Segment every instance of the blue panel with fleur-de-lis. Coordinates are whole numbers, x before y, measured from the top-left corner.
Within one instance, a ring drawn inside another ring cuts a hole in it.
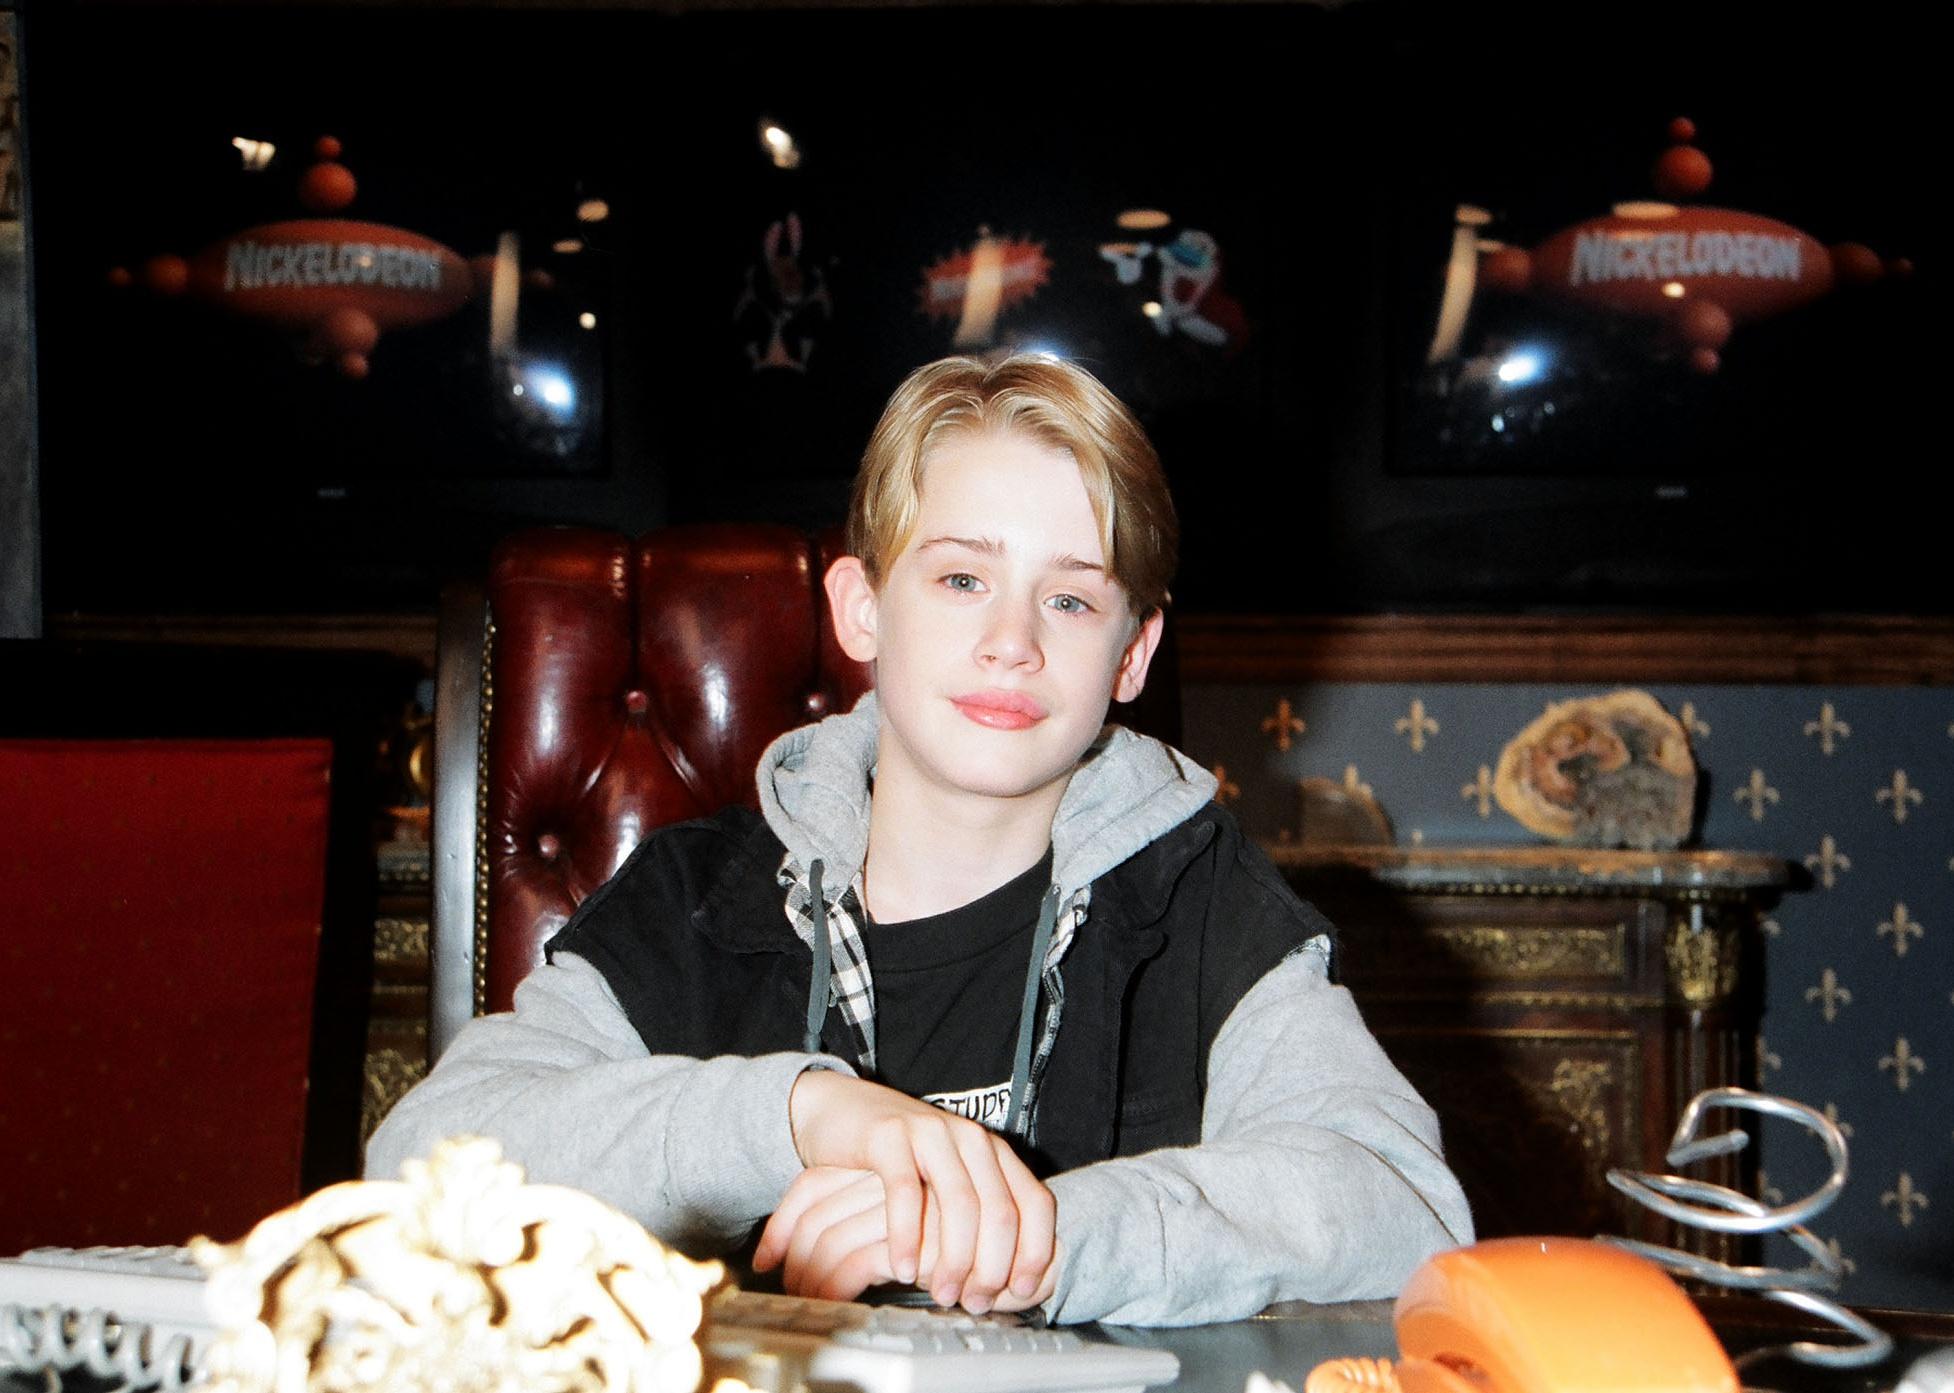
[[[1849,1131],[1851,1177],[1843,1195],[1813,1226],[1847,1261],[1846,1299],[1861,1304],[1954,1309],[1954,692],[1939,688],[1659,686],[1648,689],[1686,724],[1705,783],[1699,845],[1770,852],[1808,867],[1811,888],[1786,895],[1765,927],[1766,1003],[1758,1076],[1767,1089],[1831,1110]],[[1368,789],[1391,817],[1400,844],[1472,846],[1537,844],[1491,797],[1501,747],[1549,704],[1606,690],[1540,685],[1347,684],[1191,685],[1185,696],[1185,749],[1224,778],[1222,793],[1252,835],[1274,843],[1297,835],[1300,779],[1316,775]],[[1794,1126],[1765,1122],[1758,1145],[1766,1188],[1792,1200],[1824,1180],[1820,1145]],[[1771,1260],[1800,1266],[1790,1245],[1772,1240]]]

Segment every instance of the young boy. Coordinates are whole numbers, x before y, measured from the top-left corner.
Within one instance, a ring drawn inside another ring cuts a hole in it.
[[[1211,800],[1215,780],[1177,751],[1104,722],[1110,700],[1137,696],[1159,638],[1178,529],[1158,460],[1133,416],[1087,372],[1051,358],[1017,356],[992,364],[956,357],[920,368],[896,390],[868,446],[850,505],[848,549],[825,578],[841,648],[874,667],[875,689],[852,712],[788,734],[770,746],[758,770],[761,806],[655,832],[576,913],[504,1015],[474,1021],[372,1138],[367,1170],[381,1176],[450,1133],[488,1133],[537,1180],[582,1186],[686,1249],[731,1247],[765,1218],[754,1266],[781,1267],[787,1290],[846,1299],[882,1282],[920,1283],[940,1303],[980,1311],[1043,1305],[1054,1320],[1168,1324],[1236,1319],[1277,1300],[1389,1296],[1429,1253],[1472,1240],[1467,1206],[1440,1153],[1437,1123],[1330,980],[1331,933]]]

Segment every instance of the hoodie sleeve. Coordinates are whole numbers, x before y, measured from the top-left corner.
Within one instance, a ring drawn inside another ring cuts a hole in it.
[[[494,1137],[535,1183],[561,1183],[585,1190],[630,1215],[667,1242],[689,1252],[724,1250],[773,1209],[802,1166],[792,1140],[787,1100],[797,1077],[812,1066],[853,1073],[845,1061],[829,1056],[792,1053],[700,1059],[650,1055],[600,973],[581,957],[561,950],[517,987],[513,1011],[476,1019],[464,1028],[427,1078],[404,1097],[375,1132],[366,1151],[366,1174],[373,1178],[393,1178],[406,1157],[422,1155],[451,1134]]]
[[[1054,1321],[1173,1325],[1235,1320],[1282,1299],[1327,1302],[1392,1296],[1419,1263],[1438,1250],[1473,1241],[1464,1193],[1442,1159],[1436,1116],[1384,1055],[1345,989],[1328,982],[1326,956],[1313,945],[1284,959],[1243,996],[1218,1033],[1211,1053],[1200,1144],[1093,1164],[1052,1178],[1064,1264],[1047,1313]]]

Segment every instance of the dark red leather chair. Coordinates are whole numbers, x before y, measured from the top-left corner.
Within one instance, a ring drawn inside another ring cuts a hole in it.
[[[452,591],[443,604],[437,680],[431,952],[431,1052],[437,1054],[473,1013],[508,1008],[513,992],[577,904],[612,874],[648,830],[741,802],[755,807],[754,769],[765,746],[784,731],[850,705],[870,685],[868,669],[847,659],[835,644],[821,581],[838,545],[782,526],[726,525],[666,529],[637,540],[592,530],[552,529],[510,536],[494,552],[484,592]]]
[[[456,590],[443,601],[437,682],[430,1053],[437,1054],[474,1013],[508,1008],[515,986],[541,958],[543,945],[587,894],[608,879],[648,830],[737,803],[757,806],[754,771],[765,746],[785,730],[851,706],[870,683],[870,671],[841,654],[833,635],[821,577],[840,549],[837,531],[813,538],[790,528],[755,524],[669,528],[637,539],[591,530],[551,529],[508,537],[493,554],[485,590]],[[1160,654],[1146,695],[1117,718],[1169,740],[1178,737],[1179,700],[1170,651]]]

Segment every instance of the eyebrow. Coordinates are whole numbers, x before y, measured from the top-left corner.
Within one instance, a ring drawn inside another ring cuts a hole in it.
[[[916,549],[920,553],[941,546],[956,547],[992,557],[1001,557],[1007,550],[1002,542],[993,538],[970,538],[945,535],[930,538],[920,543]],[[1106,572],[1103,566],[1068,553],[1061,553],[1052,557],[1051,564],[1061,570],[1096,573],[1103,576]]]

